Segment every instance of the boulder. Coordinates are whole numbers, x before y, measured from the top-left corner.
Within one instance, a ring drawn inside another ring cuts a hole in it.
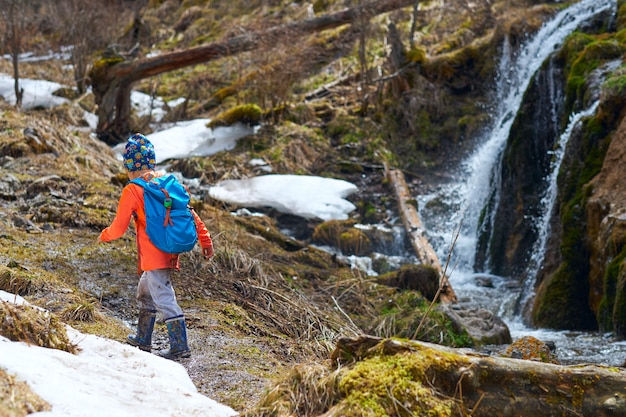
[[[488,310],[481,308],[466,308],[458,304],[448,303],[444,303],[438,306],[438,307],[452,322],[458,331],[465,330],[470,336],[476,345],[495,345],[510,344],[512,340],[509,329],[505,322],[500,318]]]

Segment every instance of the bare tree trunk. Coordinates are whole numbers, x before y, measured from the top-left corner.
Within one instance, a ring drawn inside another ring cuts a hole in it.
[[[10,0],[0,0],[0,14],[4,22],[5,29],[4,38],[6,43],[9,47],[9,51],[12,58],[14,81],[14,91],[16,99],[15,107],[20,108],[22,103],[23,91],[19,85],[19,55],[21,51],[22,37],[26,24],[26,9],[29,5],[28,1]]]
[[[17,109],[21,108],[23,96],[23,89],[20,88],[19,77],[19,52],[15,52],[15,49],[12,48],[12,54],[11,52],[13,68],[14,84],[14,91],[16,99],[15,105]],[[19,45],[15,48],[19,51]]]
[[[275,27],[265,31],[250,33],[205,45],[138,60],[116,63],[106,68],[96,64],[90,75],[92,85],[98,92],[95,96],[99,109],[98,113],[99,117],[97,132],[102,139],[109,143],[118,143],[118,138],[126,135],[129,131],[128,121],[130,115],[123,115],[118,119],[121,109],[114,110],[116,100],[109,97],[128,93],[117,89],[122,85],[128,85],[145,78],[189,66],[253,50],[262,44],[278,45],[286,41],[292,42],[298,37],[352,23],[359,17],[368,18],[400,8],[410,6],[414,0],[380,0],[367,2],[360,8],[347,9],[340,12]]]
[[[367,57],[367,45],[369,26],[369,18],[360,12],[357,21],[359,32],[359,38],[358,53],[360,69],[360,91],[361,111],[363,115],[367,112],[368,102],[368,85],[370,84]],[[357,10],[362,10],[362,1],[358,0],[357,5]]]
[[[419,0],[415,0],[413,7],[412,15],[412,19],[411,26],[409,34],[409,44],[411,49],[415,48],[414,47],[414,38],[417,27],[417,20],[418,14]]]

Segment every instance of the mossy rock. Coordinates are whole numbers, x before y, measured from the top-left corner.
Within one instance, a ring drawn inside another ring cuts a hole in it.
[[[259,125],[262,119],[262,110],[257,104],[246,104],[244,105],[236,106],[221,113],[210,121],[206,127],[213,128],[224,126],[231,126],[238,122],[250,126],[255,126]]]
[[[319,224],[314,230],[312,237],[312,241],[316,244],[329,246],[337,248],[345,255],[352,255],[362,256],[371,252],[371,242],[368,236],[361,230],[354,228],[355,220],[342,221],[338,220],[331,220]]]
[[[560,363],[553,353],[548,345],[540,340],[532,336],[524,336],[511,344],[506,348],[501,356],[518,359],[531,360],[545,363],[560,364]]]
[[[475,342],[464,329],[456,325],[441,308],[441,304],[433,304],[431,300],[426,299],[420,292],[413,290],[401,290],[381,286],[378,290],[376,298],[370,297],[376,307],[377,315],[372,319],[371,315],[356,318],[356,322],[369,334],[382,337],[394,337],[414,339],[454,347],[466,347],[475,346]]]
[[[612,125],[617,121],[622,119],[626,110],[626,82],[626,66],[622,66],[611,74],[603,84],[601,92],[601,102],[599,112],[599,117],[607,124]]]
[[[618,0],[618,9],[616,22],[618,30],[622,30],[626,29],[626,2],[622,0]]]
[[[429,266],[423,265],[408,264],[403,266],[398,270],[381,275],[376,279],[379,284],[396,287],[403,290],[414,290],[420,292],[427,300],[432,300],[435,296],[439,287],[439,274],[435,269]]]
[[[595,320],[587,305],[587,291],[576,278],[576,275],[571,272],[567,263],[562,263],[558,270],[550,277],[544,280],[538,289],[532,315],[534,325],[545,328],[582,330],[593,329]]]
[[[605,271],[603,283],[603,296],[597,314],[597,320],[601,331],[606,332],[614,331],[614,322],[617,329],[621,329],[620,334],[615,336],[622,338],[626,336],[625,330],[626,328],[626,312],[616,309],[617,305],[616,301],[618,288],[624,291],[623,281],[626,280],[626,271],[624,268],[624,262],[626,259],[626,247],[621,243],[622,248],[620,253],[611,260]],[[619,297],[624,300],[624,294]]]
[[[326,415],[350,417],[407,415],[440,417],[454,415],[459,409],[457,401],[452,393],[457,384],[453,377],[448,381],[438,381],[438,385],[450,388],[450,393],[444,393],[432,388],[428,377],[434,373],[447,375],[470,364],[466,359],[453,353],[441,352],[413,342],[396,339],[382,339],[370,336],[363,336],[355,339],[341,338],[331,355],[331,363],[342,366],[331,367],[319,365],[298,365],[276,383],[275,387],[267,393],[257,406],[258,415],[268,416],[315,415]],[[402,412],[398,413],[398,404],[402,405]]]
[[[626,339],[626,275],[622,270],[621,272],[617,284],[615,302],[612,310],[613,328],[614,335],[618,338],[622,340]]]
[[[616,37],[608,38],[578,33],[574,33],[567,40],[560,53],[561,58],[565,59],[566,64],[565,68],[568,68],[566,94],[567,92],[566,107],[572,110],[577,103],[583,103],[587,92],[587,80],[590,73],[604,63],[613,60],[620,59],[624,52],[625,48],[623,44]],[[612,85],[619,88],[623,83],[618,77],[612,81]]]

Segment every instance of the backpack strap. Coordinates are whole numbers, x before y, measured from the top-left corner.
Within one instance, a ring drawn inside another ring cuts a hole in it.
[[[172,203],[172,201],[166,189],[162,188],[161,187],[161,191],[165,194],[164,206],[166,210],[165,218],[163,226],[166,227],[169,225],[173,225],[172,218],[171,220],[170,214]]]

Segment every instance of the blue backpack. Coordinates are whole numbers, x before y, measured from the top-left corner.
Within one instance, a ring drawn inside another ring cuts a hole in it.
[[[179,183],[173,175],[167,175],[160,177],[156,177],[147,182],[141,178],[129,181],[144,188],[144,202],[146,217],[146,228],[149,239],[155,246],[164,252],[172,254],[178,254],[189,251],[195,246],[198,239],[194,218],[189,205],[190,197],[185,187]]]

